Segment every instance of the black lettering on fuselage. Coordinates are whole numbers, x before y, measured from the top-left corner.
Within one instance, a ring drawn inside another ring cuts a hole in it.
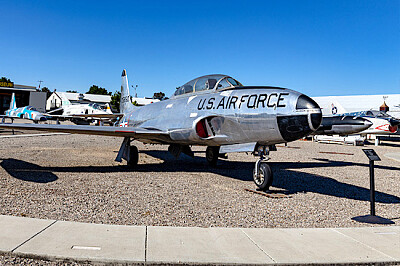
[[[219,109],[221,106],[223,110],[225,106],[225,97],[222,97],[216,109]]]
[[[204,109],[204,105],[206,101],[206,99],[200,99],[200,101],[199,101],[197,109],[200,110]]]
[[[277,101],[277,107],[286,107],[286,104],[281,104],[281,100],[282,101],[286,99],[281,96],[288,95],[290,94],[288,93],[280,93]]]
[[[268,95],[266,94],[260,94],[257,101],[257,107],[258,109],[261,102],[262,104],[263,109],[265,106],[264,102],[267,100]]]
[[[207,109],[212,109],[213,107],[213,106],[215,99],[213,96],[212,99],[211,97],[208,101],[208,104],[206,108]]]
[[[229,96],[226,101],[226,106],[225,104],[224,109],[228,109],[230,107],[228,107],[231,97]]]
[[[255,108],[258,96],[257,94],[255,94],[251,95],[248,99],[247,106],[249,108]],[[254,100],[251,99],[254,98]]]
[[[240,109],[243,102],[245,102],[244,98],[246,98],[250,96],[248,95],[242,95],[241,100],[240,98],[240,103],[238,109]]]
[[[232,104],[233,105],[233,109],[236,109],[236,103],[238,99],[238,97],[236,96],[232,96],[229,103],[229,107],[227,108],[231,109]]]
[[[267,103],[267,107],[274,107],[274,108],[276,107],[276,103],[271,104],[271,100],[272,96],[276,97],[277,99],[278,95],[279,94],[273,93],[269,95]]]
[[[243,103],[248,108],[275,108],[273,109],[286,107],[287,104],[285,103],[286,97],[284,97],[291,94],[287,93],[271,93],[270,95],[266,94],[257,94],[236,96],[222,97],[217,99],[214,97],[207,99],[200,99],[198,103],[197,110],[223,109],[240,109]],[[237,106],[238,101],[239,105]]]

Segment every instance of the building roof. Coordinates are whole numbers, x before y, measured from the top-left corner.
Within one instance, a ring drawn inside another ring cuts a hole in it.
[[[14,84],[14,87],[0,87],[0,90],[11,90],[28,91],[37,91],[36,88],[37,87],[31,86],[16,84]]]
[[[60,98],[69,100],[70,101],[75,101],[84,100],[93,102],[104,103],[109,103],[111,100],[111,96],[109,95],[86,94],[77,93],[61,92],[60,92],[55,92]]]

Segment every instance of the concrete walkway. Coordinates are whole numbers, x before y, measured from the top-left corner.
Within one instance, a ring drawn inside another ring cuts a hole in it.
[[[209,228],[166,227],[148,226],[130,226],[95,224],[27,218],[10,216],[0,216],[0,253],[7,253],[24,257],[85,262],[156,264],[176,263],[195,264],[329,264],[392,263],[400,263],[400,226],[354,228],[285,229]]]
[[[390,153],[384,154],[385,157],[395,160],[399,162],[400,162],[400,152],[395,152],[397,153]]]

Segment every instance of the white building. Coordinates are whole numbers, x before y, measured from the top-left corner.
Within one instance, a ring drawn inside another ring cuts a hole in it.
[[[132,97],[132,103],[133,103],[137,102],[136,103],[137,106],[141,106],[153,103],[161,101],[158,99],[148,98],[144,98]]]
[[[388,114],[394,116],[392,117],[400,118],[400,94],[382,94],[380,95],[364,95],[342,96],[335,96],[313,97],[313,98],[318,104],[321,107],[323,115],[328,115],[353,112],[372,110],[379,110],[381,105],[385,102],[389,108]]]
[[[46,107],[47,111],[56,109],[66,105],[75,104],[96,103],[103,107],[112,100],[110,95],[87,94],[78,93],[58,92],[55,91],[47,100]]]

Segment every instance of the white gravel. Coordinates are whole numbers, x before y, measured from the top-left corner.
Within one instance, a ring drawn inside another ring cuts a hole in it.
[[[0,139],[0,214],[73,221],[113,224],[142,225],[217,227],[354,227],[367,225],[352,221],[352,217],[369,214],[369,184],[368,161],[360,147],[316,143],[301,141],[289,143],[289,147],[278,147],[278,152],[272,152],[270,161],[274,174],[273,190],[285,192],[290,196],[283,198],[270,198],[245,191],[246,187],[253,190],[252,170],[256,158],[249,154],[230,154],[228,160],[220,160],[217,168],[210,168],[204,158],[204,147],[196,147],[195,159],[184,156],[177,160],[167,152],[167,146],[136,144],[141,152],[137,170],[132,170],[114,160],[123,138],[76,135],[56,135],[24,138]],[[390,219],[398,225],[400,220],[400,163],[385,157],[385,153],[400,152],[400,145],[373,147],[383,160],[376,163],[376,215]],[[350,153],[354,155],[319,153],[328,152]]]

